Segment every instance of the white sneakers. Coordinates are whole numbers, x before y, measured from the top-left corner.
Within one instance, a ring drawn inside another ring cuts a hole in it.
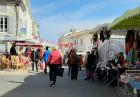
[[[55,86],[53,81],[50,81],[49,84],[50,88],[51,87]]]

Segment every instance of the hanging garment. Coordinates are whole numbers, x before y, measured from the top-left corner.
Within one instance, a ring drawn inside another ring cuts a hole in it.
[[[105,39],[107,39],[107,41],[110,37],[110,31],[106,31],[105,34]]]
[[[105,39],[103,31],[101,31],[100,34],[100,39],[103,43],[105,40]]]
[[[98,39],[98,35],[99,34],[95,33],[93,35],[93,40],[95,43]]]

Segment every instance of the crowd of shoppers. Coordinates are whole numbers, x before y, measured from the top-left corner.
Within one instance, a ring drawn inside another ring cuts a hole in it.
[[[40,63],[44,63],[44,71],[46,75],[47,73],[47,66],[49,69],[49,77],[50,81],[49,84],[51,87],[55,85],[59,70],[62,68],[62,64],[67,64],[69,68],[68,71],[68,76],[70,76],[71,80],[77,80],[78,78],[78,73],[80,69],[81,71],[81,67],[86,67],[85,80],[91,80],[95,81],[95,74],[97,75],[99,80],[103,78],[103,77],[107,75],[100,75],[101,71],[96,67],[98,58],[98,51],[96,47],[91,50],[91,53],[89,50],[83,58],[83,55],[78,55],[76,51],[76,49],[72,49],[69,51],[67,51],[66,55],[62,57],[62,55],[58,48],[54,47],[51,51],[50,49],[47,45],[45,49],[46,50],[39,48],[35,50],[34,47],[31,52],[31,61],[32,71],[34,71],[35,67],[37,72],[38,72]],[[123,53],[120,53],[114,58],[115,59],[109,62],[114,65],[112,66],[116,66],[116,64],[119,64],[119,67],[122,67],[124,63],[124,58]],[[15,48],[16,46],[13,42],[13,45],[10,50],[11,55],[16,55],[17,53]],[[108,73],[112,74],[110,75],[113,76],[117,76],[117,71],[114,69],[110,69]],[[122,74],[125,70],[124,68],[119,68],[119,73]],[[115,80],[111,82],[114,84],[115,82]],[[111,80],[110,78],[107,79]],[[67,61],[67,62],[65,61],[66,59]]]

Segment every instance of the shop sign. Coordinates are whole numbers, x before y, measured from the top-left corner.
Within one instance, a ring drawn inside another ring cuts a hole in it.
[[[21,33],[26,33],[26,28],[21,28]]]

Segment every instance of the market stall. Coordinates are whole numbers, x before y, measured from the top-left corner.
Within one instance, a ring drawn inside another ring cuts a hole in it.
[[[118,29],[139,29],[140,27],[140,7],[139,7],[132,9],[125,12],[124,13],[124,14],[117,18],[110,24],[109,29],[113,29],[117,30]]]
[[[136,74],[140,73],[140,7],[137,7],[137,8],[126,11],[123,15],[115,19],[111,24],[109,28],[109,29],[116,30],[125,29],[127,31],[125,41],[125,51],[127,55],[127,69],[130,69],[134,71],[138,70],[138,72],[134,72],[135,77],[131,76],[131,73],[126,76],[125,75],[125,79],[128,79],[127,84],[131,85],[131,87],[132,87],[134,91],[135,97],[139,97],[139,90],[140,90],[139,86],[140,82],[139,80],[140,76]],[[118,34],[120,33],[119,31]]]

